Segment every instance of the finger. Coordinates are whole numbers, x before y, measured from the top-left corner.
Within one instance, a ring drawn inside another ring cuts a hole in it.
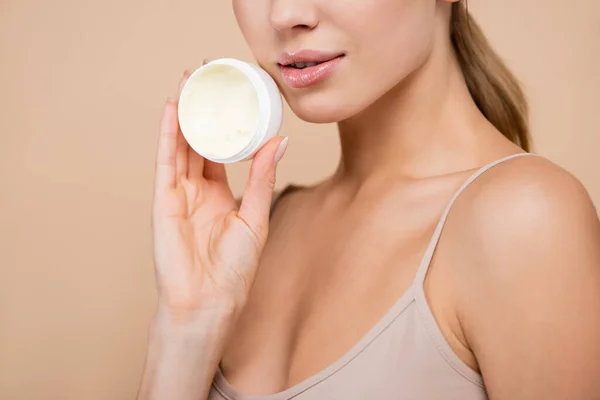
[[[204,169],[204,164],[206,160],[189,146],[188,147],[188,170],[187,175],[189,180],[196,182],[204,179],[203,173]]]
[[[175,161],[176,165],[176,180],[187,176],[188,172],[188,148],[189,146],[182,134],[180,130],[178,130],[177,137],[177,142],[176,157]]]
[[[161,121],[156,160],[156,168],[155,185],[157,191],[165,190],[175,186],[176,178],[176,170],[175,159],[177,143],[178,124],[177,121],[177,111],[175,102],[169,99],[166,103]]]
[[[217,163],[209,160],[205,160],[204,169],[204,176],[207,180],[211,180],[216,181],[227,184],[228,183],[225,165],[221,163]]]
[[[266,239],[268,228],[270,209],[276,177],[276,165],[283,155],[287,147],[288,138],[282,138],[278,137],[269,141],[256,155],[252,162],[250,174],[245,190],[238,215],[247,225],[261,243]]]
[[[178,126],[177,142],[176,161],[176,179],[187,176],[188,170],[188,144],[181,132],[179,125]],[[183,74],[182,78],[180,79],[177,97],[177,103],[179,102],[179,98],[181,95],[182,90],[190,75],[190,72],[186,70]]]
[[[189,70],[185,70],[181,79],[180,78],[178,93],[177,97],[178,101],[181,94],[183,89],[187,81],[191,75],[191,73]]]

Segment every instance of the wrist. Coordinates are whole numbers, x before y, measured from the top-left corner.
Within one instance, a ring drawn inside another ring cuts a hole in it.
[[[189,299],[171,299],[167,296],[161,295],[159,290],[157,313],[159,316],[168,318],[179,324],[185,324],[199,319],[212,318],[223,318],[227,319],[234,318],[245,305],[246,300],[240,296],[231,295],[221,296],[204,296],[201,300],[197,298]]]
[[[158,311],[152,323],[149,332],[149,343],[161,360],[170,362],[180,365],[197,365],[206,363],[210,365],[218,362],[233,326],[232,320],[224,318],[220,315],[204,314],[192,318],[187,315],[182,316]]]
[[[196,309],[189,309],[173,308],[159,302],[152,325],[152,332],[167,335],[174,335],[183,336],[187,335],[200,336],[207,336],[211,334],[222,335],[227,332],[234,323],[237,317],[236,308],[219,306],[219,307]]]
[[[210,384],[235,321],[230,314],[219,310],[196,310],[196,311],[167,308],[160,304],[150,327],[146,363],[140,399],[162,398],[206,398]]]

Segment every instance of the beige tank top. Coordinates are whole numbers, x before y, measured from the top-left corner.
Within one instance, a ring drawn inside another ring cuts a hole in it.
[[[216,371],[208,400],[323,400],[327,399],[346,400],[394,399],[411,400],[472,400],[487,399],[482,376],[463,363],[453,351],[442,334],[427,303],[423,286],[425,277],[444,225],[453,204],[464,189],[487,170],[509,159],[532,154],[518,153],[495,161],[480,168],[456,192],[443,213],[423,257],[412,285],[374,326],[343,356],[323,370],[301,382],[281,392],[263,396],[252,396],[241,393],[228,383],[220,369]]]

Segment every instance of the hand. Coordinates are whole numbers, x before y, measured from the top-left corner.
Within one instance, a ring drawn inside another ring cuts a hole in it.
[[[222,310],[228,312],[237,312],[244,304],[256,273],[260,256],[268,234],[270,206],[276,177],[276,164],[283,155],[287,145],[287,138],[274,137],[257,153],[252,162],[250,174],[239,210],[229,186],[224,165],[206,160],[189,147],[180,130],[177,117],[177,101],[169,100],[165,106],[160,128],[156,165],[155,187],[152,217],[155,268],[160,307],[174,313],[185,314],[208,310]],[[179,94],[189,75],[186,71],[180,83]]]

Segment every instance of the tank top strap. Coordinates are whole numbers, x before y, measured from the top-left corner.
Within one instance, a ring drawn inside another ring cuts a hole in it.
[[[425,278],[438,243],[444,226],[452,207],[460,195],[470,184],[487,171],[497,165],[511,159],[523,156],[536,156],[532,153],[516,153],[491,162],[481,167],[468,178],[455,193],[446,207],[438,223],[419,266],[417,272],[413,286],[418,290],[422,290],[423,284]]]

